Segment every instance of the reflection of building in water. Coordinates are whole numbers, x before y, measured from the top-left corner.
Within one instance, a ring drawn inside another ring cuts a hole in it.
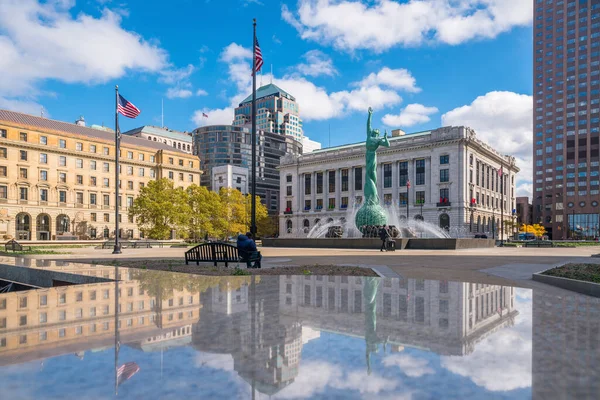
[[[194,326],[193,337],[194,348],[203,352],[232,354],[235,371],[255,389],[264,394],[272,395],[293,382],[298,373],[302,343],[302,326],[295,320],[280,316],[278,299],[279,277],[267,277],[255,285],[251,285],[229,293],[226,288],[214,287],[201,295],[202,305],[202,321]]]
[[[462,355],[472,352],[475,344],[494,331],[512,323],[518,313],[514,308],[514,288],[489,285],[417,279],[394,279],[386,278],[381,281],[376,290],[376,336],[397,348],[404,345],[428,348],[440,354]],[[358,277],[308,276],[287,276],[280,279],[280,307],[282,313],[296,316],[302,323],[315,329],[333,331],[363,337],[368,337],[364,314],[367,307],[365,303],[365,278]]]
[[[81,285],[74,285],[0,294],[0,365],[17,363],[95,348],[114,345],[115,303],[115,286],[114,281]],[[122,343],[144,340],[148,336],[158,336],[169,333],[174,334],[181,332],[179,328],[198,321],[200,310],[199,296],[186,288],[166,287],[167,283],[144,278],[145,272],[141,273],[121,268],[119,288],[119,329]],[[114,279],[115,267],[93,266],[85,267],[81,265],[75,267],[67,266],[53,266],[53,270]]]
[[[600,392],[600,315],[600,299],[572,293],[568,295],[559,297],[541,290],[533,290],[533,399],[569,399],[596,398]]]

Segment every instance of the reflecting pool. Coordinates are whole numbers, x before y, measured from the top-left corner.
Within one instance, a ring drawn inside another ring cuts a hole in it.
[[[209,277],[101,266],[48,262],[28,267],[104,278],[93,283],[23,290],[0,294],[0,386],[14,399],[82,399],[134,398],[153,399],[210,398],[230,399],[261,398],[364,398],[393,399],[569,398],[593,396],[600,389],[597,368],[599,364],[599,300],[575,294],[559,297],[542,291],[474,283],[415,279],[300,276]]]

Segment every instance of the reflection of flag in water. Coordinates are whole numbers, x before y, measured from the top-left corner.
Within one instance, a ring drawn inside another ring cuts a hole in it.
[[[117,370],[117,387],[124,382],[129,379],[134,375],[140,370],[139,366],[134,362],[129,362],[120,366]]]
[[[498,306],[497,312],[501,317],[502,315],[502,309],[499,307]]]

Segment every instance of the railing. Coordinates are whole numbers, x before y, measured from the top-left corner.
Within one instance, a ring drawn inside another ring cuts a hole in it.
[[[451,202],[440,202],[436,203],[437,207],[449,207],[451,206]]]
[[[286,210],[285,212],[284,210],[284,215],[291,215],[294,213],[290,210]]]

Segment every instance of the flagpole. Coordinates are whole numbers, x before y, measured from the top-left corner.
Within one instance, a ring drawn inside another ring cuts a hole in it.
[[[119,96],[118,89],[118,84],[115,87],[116,98],[115,96],[115,243],[114,248],[112,254],[121,254],[121,246],[119,242],[119,172],[120,133],[119,128],[118,105]]]
[[[118,323],[119,318],[118,316],[119,294],[119,270],[117,265],[115,265],[115,318],[114,324],[115,334],[115,397],[118,393],[118,362],[120,346]]]
[[[251,225],[250,230],[255,240],[257,231],[256,222],[256,71],[256,19],[253,19],[253,38],[252,49],[253,53],[252,74],[252,124],[251,141],[252,145],[251,156],[251,161],[252,165],[251,170]]]
[[[501,177],[500,175],[501,181],[500,180],[501,186],[501,248],[504,244],[504,193],[505,187],[504,182],[504,178],[503,165],[501,162]]]

